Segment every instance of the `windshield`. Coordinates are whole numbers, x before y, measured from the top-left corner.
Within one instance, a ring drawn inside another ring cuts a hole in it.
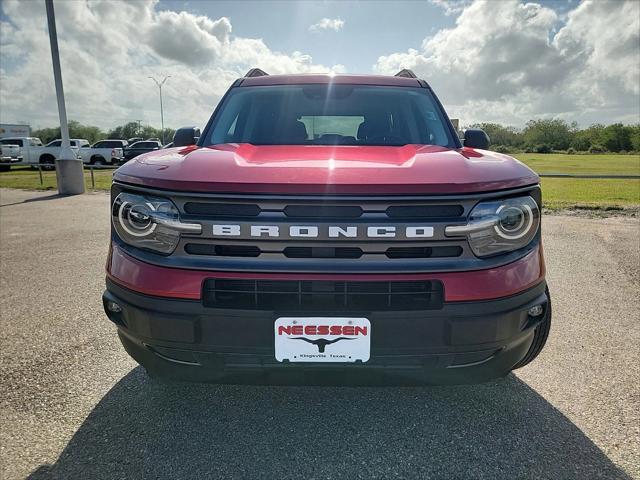
[[[399,146],[409,144],[431,144],[451,147],[455,145],[441,110],[428,89],[422,88],[351,85],[315,85],[300,85],[241,87],[232,89],[225,99],[204,141],[204,145],[228,143],[250,143],[256,145],[374,145]]]

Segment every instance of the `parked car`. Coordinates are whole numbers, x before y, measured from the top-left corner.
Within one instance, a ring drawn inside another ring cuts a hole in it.
[[[551,304],[546,282],[540,227],[541,195],[538,175],[512,157],[488,151],[489,139],[482,130],[466,129],[463,145],[429,84],[405,69],[394,76],[267,75],[256,69],[234,82],[202,132],[192,127],[177,130],[172,150],[144,154],[144,161],[129,162],[115,172],[111,192],[111,240],[103,305],[127,352],[152,375],[182,380],[250,382],[258,374],[261,379],[320,372],[342,378],[412,379],[427,383],[473,383],[504,376],[536,359],[545,344],[551,324]]]
[[[161,143],[157,141],[145,141],[147,140],[134,143],[126,148],[124,152],[125,160],[130,160],[144,153],[147,153],[156,150],[161,149],[162,147]]]
[[[130,145],[137,142],[145,140],[143,138],[139,137],[132,137],[127,140]]]
[[[89,148],[80,148],[80,156],[85,164],[100,165],[109,165],[121,163],[124,159],[124,150],[128,142],[124,140],[114,140],[109,139],[99,141]]]

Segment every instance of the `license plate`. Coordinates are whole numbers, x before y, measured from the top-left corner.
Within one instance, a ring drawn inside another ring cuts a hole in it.
[[[364,362],[369,361],[371,328],[370,321],[365,318],[311,317],[279,317],[275,323],[275,356],[277,361],[302,362],[333,362],[352,363],[358,361]]]

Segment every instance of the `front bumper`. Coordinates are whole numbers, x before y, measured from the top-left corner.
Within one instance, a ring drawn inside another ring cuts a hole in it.
[[[447,302],[438,310],[391,312],[362,311],[349,316],[369,318],[371,325],[371,358],[366,364],[305,364],[277,363],[274,354],[274,321],[280,316],[294,316],[297,312],[207,308],[197,300],[156,297],[134,292],[108,280],[103,299],[107,315],[118,326],[120,338],[127,352],[152,375],[180,380],[243,383],[319,383],[323,384],[398,383],[475,383],[506,375],[526,354],[532,342],[535,328],[546,315],[533,318],[528,315],[529,308],[541,304],[547,311],[548,303],[544,280],[523,292],[503,298],[483,301]],[[108,301],[120,305],[121,312],[115,313],[107,308]],[[342,312],[323,312],[314,316],[346,316]]]

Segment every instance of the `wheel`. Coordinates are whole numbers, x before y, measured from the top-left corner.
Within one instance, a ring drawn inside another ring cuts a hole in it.
[[[103,166],[106,165],[106,162],[104,158],[102,157],[93,157],[90,163],[93,165],[99,166]]]
[[[551,325],[552,309],[551,301],[548,289],[546,289],[546,293],[548,300],[547,306],[544,318],[534,331],[534,339],[525,357],[512,368],[514,369],[521,368],[533,361],[541,352],[545,345],[549,335]]]
[[[43,155],[40,159],[40,164],[48,166],[42,168],[45,170],[53,170],[54,168],[55,162],[55,158],[51,155]]]

